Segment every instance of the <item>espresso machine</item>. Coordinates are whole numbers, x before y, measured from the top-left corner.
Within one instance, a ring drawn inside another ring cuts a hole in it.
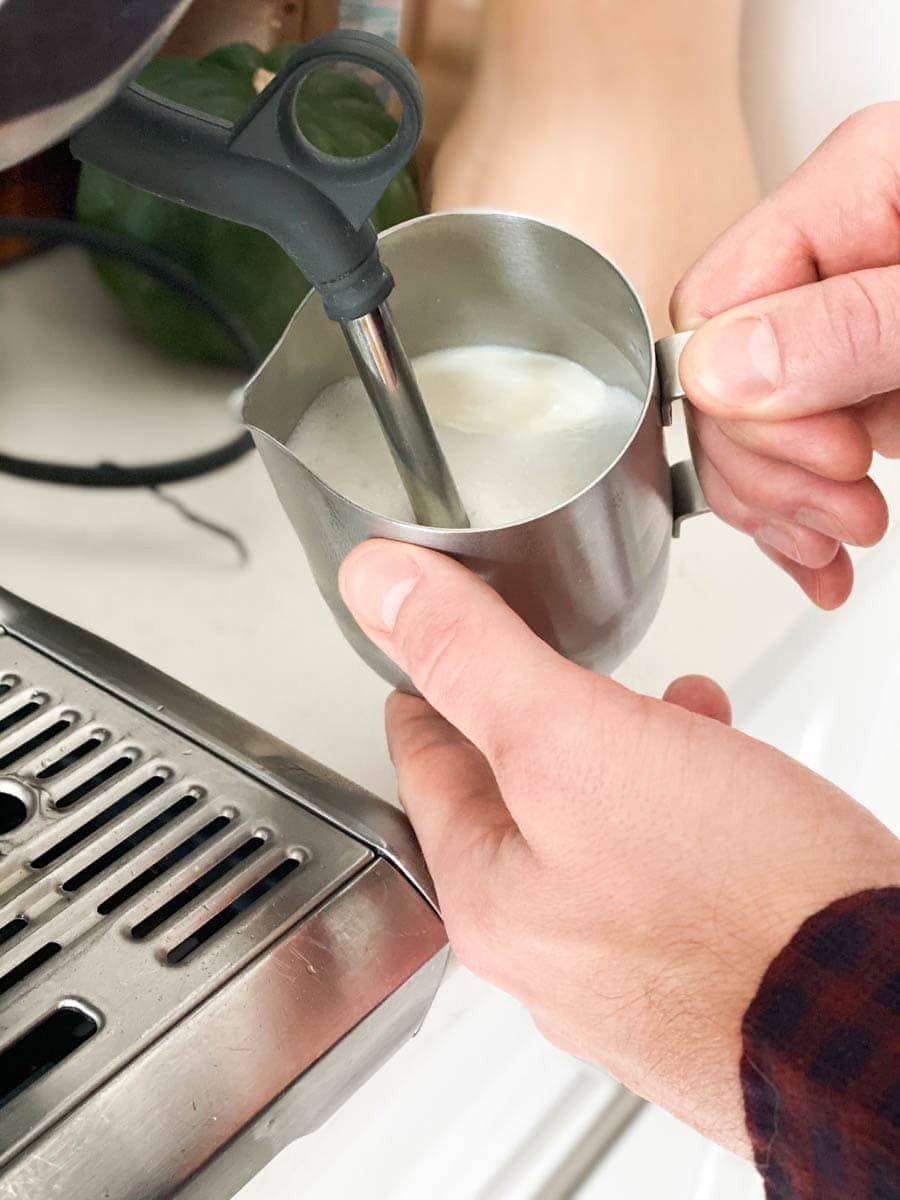
[[[429,876],[407,822],[397,810],[124,652],[0,590],[0,1195],[3,1199],[229,1197],[289,1141],[315,1128],[418,1028],[440,982],[448,951]]]
[[[232,1195],[286,1143],[315,1128],[421,1025],[439,983],[449,952],[431,881],[410,827],[397,810],[132,656],[0,589],[0,1196],[5,1200],[161,1200],[165,1197],[219,1198]],[[113,100],[174,27],[188,0],[153,0],[139,5],[93,0],[70,6],[10,0],[0,7],[0,164],[7,165],[55,142]],[[382,301],[388,289],[363,212],[355,224],[343,218],[343,272],[361,244],[365,260],[349,264]],[[366,193],[374,196],[392,166],[385,162]],[[210,122],[205,131],[217,152],[225,135]],[[404,130],[405,153],[412,153],[416,123]],[[127,100],[108,119],[128,120]]]

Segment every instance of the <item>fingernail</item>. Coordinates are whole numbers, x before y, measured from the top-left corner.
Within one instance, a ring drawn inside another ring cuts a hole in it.
[[[340,589],[346,604],[360,624],[376,631],[389,634],[393,631],[401,606],[414,587],[420,575],[420,568],[410,554],[397,546],[374,546],[355,556],[343,566],[340,575]]]
[[[756,538],[763,540],[770,546],[794,561],[800,562],[801,558],[797,536],[788,528],[775,525],[764,525],[756,530]]]
[[[781,380],[781,363],[779,347],[768,322],[753,316],[728,320],[701,330],[690,345],[697,380],[706,393],[725,405],[750,405],[765,400]]]
[[[843,523],[834,515],[825,511],[812,508],[804,507],[796,510],[794,517],[796,522],[811,529],[842,541],[853,541]]]

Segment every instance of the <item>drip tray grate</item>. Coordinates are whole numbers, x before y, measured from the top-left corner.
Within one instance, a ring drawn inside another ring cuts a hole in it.
[[[29,1024],[36,1011],[55,1015],[7,1043],[17,1062],[31,1060],[33,1038],[48,1036],[68,1019],[58,1004],[77,994],[102,1016],[102,1026],[85,1045],[23,1076],[6,1099],[7,1113],[38,1090],[63,1088],[73,1098],[96,1083],[113,1055],[163,1029],[230,977],[372,857],[363,846],[199,747],[7,637],[0,639],[0,651],[14,652],[14,661],[2,662],[4,687],[0,702],[0,1020],[6,1029]],[[264,903],[279,888],[285,893],[279,906]]]
[[[379,802],[148,667],[0,591],[0,1200],[65,1194],[68,1200],[160,1200],[168,1196],[225,1197],[289,1137],[323,1118],[328,1108],[414,1029],[433,993],[446,955],[444,934],[430,896],[359,813],[395,838],[418,870],[418,852],[403,819]],[[291,1122],[273,1132],[269,1111],[306,1096]],[[337,1045],[348,1046],[342,1070],[317,1065]],[[85,655],[91,675],[67,665]],[[54,1165],[67,1163],[64,1193]]]

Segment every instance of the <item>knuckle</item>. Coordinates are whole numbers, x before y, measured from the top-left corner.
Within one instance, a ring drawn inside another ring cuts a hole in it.
[[[685,315],[693,306],[692,286],[693,282],[694,269],[692,267],[676,284],[669,301],[669,315],[673,326],[677,331],[680,321],[686,319]]]
[[[483,978],[494,979],[499,973],[499,947],[503,944],[497,935],[495,916],[489,906],[475,902],[473,896],[458,898],[453,906],[443,913],[449,941],[457,958],[464,967]]]
[[[422,715],[422,709],[423,703],[420,698],[400,691],[393,691],[388,696],[385,702],[385,720],[391,722],[406,719],[415,719]]]
[[[468,669],[468,657],[477,639],[465,615],[451,604],[442,603],[440,593],[427,611],[418,610],[406,614],[402,629],[398,630],[408,671],[419,689],[426,695],[450,696],[458,690]]]
[[[864,546],[876,545],[886,533],[890,522],[890,513],[884,496],[876,484],[871,480],[864,480],[850,486],[856,489],[857,518],[859,543]]]
[[[854,113],[843,122],[832,135],[842,147],[842,152],[857,173],[864,172],[866,198],[882,194],[893,201],[895,209],[900,197],[900,166],[897,159],[897,146],[900,139],[900,101],[893,100],[872,104]]]
[[[746,463],[736,476],[733,485],[736,493],[750,508],[761,507],[765,508],[778,507],[783,502],[789,502],[793,484],[796,477],[794,468],[778,461],[760,456],[758,460]]]
[[[535,767],[529,735],[523,736],[523,730],[533,729],[536,722],[521,711],[520,722],[509,728],[502,723],[490,727],[484,737],[485,750],[496,778],[509,781],[524,771],[534,773]],[[540,759],[546,758],[546,749],[554,744],[553,732],[543,722]]]
[[[828,332],[837,344],[843,347],[853,368],[865,372],[887,342],[886,316],[882,313],[883,296],[860,274],[851,274],[829,281],[833,286],[824,286],[821,291],[824,320]]]
[[[900,131],[900,101],[891,100],[870,104],[847,117],[836,130],[839,135],[850,138],[856,143],[860,138],[871,140],[880,145],[889,145],[895,151],[897,135]]]
[[[694,457],[700,484],[712,511],[722,520],[736,529],[749,532],[751,523],[751,515],[747,507],[738,497],[732,485],[730,476],[734,473],[727,470],[722,474],[703,453]]]
[[[532,1012],[532,1019],[537,1030],[545,1040],[557,1049],[566,1054],[577,1056],[584,1055],[584,1038],[576,1036],[568,1030],[566,1026],[547,1016],[536,1016]]]
[[[543,693],[516,697],[516,720],[495,722],[485,738],[487,756],[501,788],[525,787],[530,791],[545,787],[550,795],[558,791],[564,777],[570,790],[576,788],[584,771],[592,774],[598,769],[595,757],[599,730],[605,732],[619,720],[623,699],[613,706],[602,699],[596,676],[584,669],[568,663],[564,673],[557,677],[551,700]],[[628,693],[624,693],[624,705],[628,703]],[[572,713],[580,714],[573,723]]]
[[[476,878],[458,879],[454,893],[442,910],[449,940],[457,958],[470,971],[510,991],[519,991],[521,950],[526,925],[523,921],[522,894],[533,895],[537,881],[532,871],[523,868],[523,863],[506,853],[510,847],[504,842],[497,845],[491,859],[483,862]],[[537,912],[532,905],[531,920],[538,920]],[[476,856],[468,853],[467,860],[470,864]]]
[[[460,749],[457,744],[449,742],[446,735],[443,731],[427,733],[405,747],[401,758],[397,764],[398,771],[402,773],[401,785],[406,778],[419,781],[440,780],[443,772],[455,766]]]

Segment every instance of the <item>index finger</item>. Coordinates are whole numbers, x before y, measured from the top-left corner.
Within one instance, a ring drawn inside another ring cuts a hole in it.
[[[482,754],[422,698],[394,692],[388,699],[385,716],[389,748],[397,775],[399,797],[419,839],[443,908],[460,892],[476,894],[487,864],[494,858],[499,843],[515,831],[514,823],[501,798],[492,771]]]
[[[892,265],[900,262],[900,102],[889,102],[868,107],[843,122],[781,187],[725,232],[685,275],[673,295],[670,310],[674,329],[692,329],[708,318],[749,301],[851,271]]]

